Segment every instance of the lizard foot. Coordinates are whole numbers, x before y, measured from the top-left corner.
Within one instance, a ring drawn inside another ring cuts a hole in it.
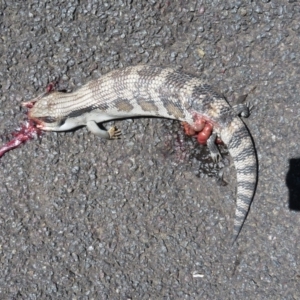
[[[112,126],[111,128],[107,130],[110,139],[119,139],[122,133],[121,134],[121,130],[117,129],[117,127],[116,126]]]
[[[211,155],[213,162],[215,163],[219,162],[222,158],[221,154],[220,153],[218,148],[215,143],[217,135],[214,133],[208,138],[207,143],[207,145]]]

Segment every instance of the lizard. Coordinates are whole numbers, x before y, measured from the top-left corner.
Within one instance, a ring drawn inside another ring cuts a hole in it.
[[[253,142],[248,130],[240,116],[248,117],[250,108],[245,104],[231,106],[223,96],[218,93],[210,86],[197,77],[185,73],[173,68],[144,65],[138,65],[111,71],[97,79],[89,82],[73,92],[67,93],[56,91],[48,91],[32,100],[22,104],[29,109],[28,114],[29,120],[35,122],[38,129],[46,131],[68,131],[80,126],[87,126],[89,131],[103,138],[110,139],[116,139],[120,137],[121,132],[114,126],[107,130],[100,128],[97,124],[110,120],[144,116],[152,116],[178,120],[183,122],[187,134],[198,135],[198,141],[202,144],[206,143],[215,162],[221,160],[221,155],[216,144],[217,138],[225,143],[232,158],[236,169],[237,185],[236,208],[233,229],[233,243],[237,239],[247,215],[254,196],[257,180],[257,159]]]

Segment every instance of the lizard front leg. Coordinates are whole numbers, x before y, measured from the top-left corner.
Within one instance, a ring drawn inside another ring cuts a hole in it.
[[[89,131],[96,135],[106,139],[116,139],[120,138],[121,132],[117,127],[113,126],[110,129],[106,130],[99,128],[98,124],[94,121],[92,120],[88,121],[87,121],[86,125]]]

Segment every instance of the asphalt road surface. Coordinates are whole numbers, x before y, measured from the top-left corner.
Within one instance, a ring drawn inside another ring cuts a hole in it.
[[[223,160],[217,165],[213,164],[205,148],[197,145],[194,140],[183,136],[180,124],[170,120],[142,118],[111,122],[122,130],[122,139],[117,141],[102,140],[82,128],[68,133],[45,133],[40,140],[31,141],[0,158],[0,299],[300,299],[300,148],[299,100],[300,82],[300,5],[298,1],[217,1],[122,1],[35,1],[1,0],[0,5],[0,134],[2,144],[8,141],[11,133],[26,119],[25,111],[19,104],[43,92],[50,81],[56,80],[69,92],[111,70],[140,63],[176,67],[200,77],[226,96],[232,104],[242,95],[248,94],[247,100],[253,107],[251,116],[245,121],[254,140],[259,163],[259,176],[255,198],[237,243],[232,247],[231,238],[235,206],[236,174],[230,157],[223,148]],[[225,185],[220,183],[219,172],[224,172]]]

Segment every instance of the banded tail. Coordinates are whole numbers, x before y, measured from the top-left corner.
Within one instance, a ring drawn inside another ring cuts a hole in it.
[[[233,231],[233,243],[235,242],[241,230],[247,215],[255,192],[257,180],[257,160],[253,142],[249,133],[244,123],[238,118],[234,118],[228,126],[221,131],[221,137],[227,146],[230,154],[233,159],[236,170],[237,178],[237,188],[236,207]]]

